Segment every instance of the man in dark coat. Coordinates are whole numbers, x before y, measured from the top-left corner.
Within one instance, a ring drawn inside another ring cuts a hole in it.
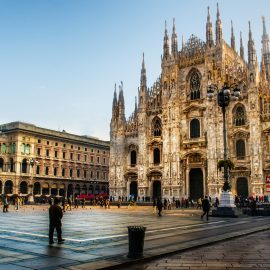
[[[57,198],[55,198],[54,203],[49,209],[49,222],[50,220],[49,229],[49,243],[50,245],[54,243],[53,239],[54,229],[56,229],[57,233],[58,240],[58,244],[60,244],[64,242],[64,239],[62,239],[62,228],[61,230],[62,225],[61,220],[63,216],[63,212],[60,206],[59,205],[59,199]]]
[[[202,213],[201,218],[202,220],[205,214],[206,216],[208,221],[209,217],[210,203],[207,196],[206,195],[202,202],[203,215]]]
[[[158,215],[161,216],[162,208],[163,208],[163,204],[161,198],[158,198],[157,203]]]

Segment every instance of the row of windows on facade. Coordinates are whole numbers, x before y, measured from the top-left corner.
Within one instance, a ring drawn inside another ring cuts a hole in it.
[[[15,172],[15,166],[13,159],[11,158],[9,163],[5,165],[3,158],[0,158],[0,172],[7,172],[5,171]],[[77,177],[81,177],[83,175],[84,178],[88,177],[87,176],[87,170],[83,170],[79,169],[76,170],[70,169],[69,172],[69,177],[73,177],[75,170]],[[23,173],[27,173],[28,171],[29,165],[26,160],[24,160],[21,165],[21,172]],[[106,179],[106,172],[102,172],[97,171],[96,173],[96,177],[98,180],[101,176],[102,178],[100,179]],[[36,173],[37,175],[41,174],[41,166],[37,165],[36,168]],[[64,168],[63,167],[61,176],[65,177],[68,171],[69,170]],[[49,175],[49,169],[51,169],[47,166],[46,165],[44,173],[45,175]],[[58,176],[58,169],[56,166],[54,169],[54,176]],[[90,178],[94,178],[95,176],[95,172],[91,171],[90,172]]]
[[[59,153],[58,151],[54,151],[54,156],[55,158],[59,158]],[[41,156],[41,148],[37,148],[37,156]],[[69,154],[70,160],[73,160],[75,155],[74,153],[71,153]],[[65,159],[67,158],[67,154],[66,152],[62,152],[62,158]],[[50,157],[50,150],[48,149],[46,149],[46,157]],[[87,155],[83,155],[84,159],[83,158],[84,162],[86,162],[88,161],[88,157]],[[77,160],[80,161],[81,161],[81,154],[77,154]],[[94,156],[90,156],[90,162],[93,163],[94,161]],[[100,163],[100,157],[96,157],[96,161],[99,165]],[[101,164],[106,164],[106,158],[103,158],[103,163]]]
[[[2,154],[8,154],[6,153],[15,154],[16,152],[16,145],[15,143],[11,143],[9,146],[9,150],[8,147],[6,144],[7,143],[0,143],[0,150]],[[21,153],[26,154],[30,154],[31,152],[31,148],[30,144],[26,144],[24,142],[21,146]],[[41,148],[38,148],[38,155],[40,155]],[[97,151],[98,155],[100,152],[98,149]],[[104,152],[103,150],[103,154],[106,154],[105,150]],[[47,148],[46,151],[49,151]],[[80,146],[79,149],[77,150],[80,150]],[[55,152],[57,152],[56,150]]]
[[[200,121],[197,119],[192,119],[190,122],[190,138],[199,138],[200,136]],[[235,126],[240,126],[245,125],[245,113],[243,107],[241,107],[241,106],[237,108],[235,112],[235,116],[234,120]],[[161,136],[162,132],[161,122],[160,118],[156,117],[157,118],[154,118],[152,126],[152,132],[153,136],[157,137]]]
[[[240,139],[236,141],[236,155],[237,159],[244,159],[246,155],[245,146],[245,141],[241,139]],[[159,148],[155,148],[153,151],[153,161],[156,165],[160,164],[161,159],[160,156],[160,150]],[[137,165],[137,152],[134,150],[133,149],[130,153],[130,163],[132,167]]]
[[[79,146],[78,146],[70,145],[70,149],[75,149],[80,150],[84,148]],[[54,146],[60,146],[62,145],[60,143],[56,142],[55,141]],[[49,145],[53,145],[53,143],[49,141],[46,141],[46,144]],[[63,143],[62,146],[65,148],[67,148],[67,144]],[[42,140],[40,139],[39,138],[37,142],[39,143],[42,143]],[[98,149],[95,151],[98,153],[102,152]],[[85,146],[84,151],[88,151],[88,147],[87,149]],[[93,153],[94,151],[95,150],[91,148],[91,152]],[[103,154],[106,154],[106,151],[103,151]]]

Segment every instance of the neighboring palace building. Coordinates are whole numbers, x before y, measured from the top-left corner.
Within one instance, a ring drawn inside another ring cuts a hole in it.
[[[231,40],[230,45],[223,39],[221,17],[217,6],[215,29],[214,36],[209,7],[206,25],[206,42],[202,41],[193,35],[178,50],[178,44],[175,24],[174,21],[170,40],[166,25],[161,63],[161,75],[151,87],[147,87],[147,79],[144,58],[142,63],[140,85],[138,92],[138,105],[135,101],[135,109],[129,119],[125,119],[125,107],[123,91],[123,84],[120,85],[118,98],[115,90],[112,109],[110,150],[110,194],[118,196],[125,196],[132,195],[143,197],[154,197],[158,196],[178,198],[184,196],[189,196],[193,199],[207,195],[216,196],[220,194],[223,184],[223,172],[218,170],[217,165],[219,160],[223,160],[223,125],[221,108],[217,104],[217,90],[212,100],[208,100],[207,95],[208,86],[215,84],[220,90],[226,81],[230,86],[234,83],[238,83],[241,90],[241,97],[237,100],[231,101],[226,111],[226,116],[228,151],[228,156],[234,164],[234,168],[230,173],[230,179],[233,193],[245,196],[252,195],[269,194],[269,188],[265,181],[270,172],[270,60],[269,37],[266,30],[265,20],[263,17],[262,60],[258,61],[250,24],[249,29],[247,58],[245,58],[242,37],[240,32],[240,47],[237,51],[233,26],[231,26]]]
[[[21,194],[25,195],[33,192],[34,196],[49,195],[72,196],[82,194],[93,194],[108,193],[109,152],[109,142],[103,141],[93,137],[73,135],[62,130],[62,132],[38,127],[34,125],[20,122],[11,123],[0,125],[0,194]]]

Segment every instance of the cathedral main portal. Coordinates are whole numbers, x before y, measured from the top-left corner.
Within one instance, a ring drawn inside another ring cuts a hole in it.
[[[153,198],[156,198],[161,197],[161,182],[159,181],[154,181],[153,184]]]
[[[193,168],[195,169],[191,169],[189,173],[189,197],[195,201],[199,198],[203,198],[204,193],[203,190],[203,173],[201,169],[199,168]]]
[[[137,181],[132,181],[130,185],[130,195],[134,198],[135,202],[137,200],[138,192],[138,186]]]

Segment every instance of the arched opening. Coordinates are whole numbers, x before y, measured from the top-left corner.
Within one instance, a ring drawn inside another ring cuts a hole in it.
[[[159,181],[154,181],[153,184],[153,199],[160,197],[161,197],[161,182]]]
[[[236,153],[237,159],[244,159],[245,157],[245,141],[241,139],[239,139],[238,141],[237,139],[236,146]]]
[[[191,73],[190,80],[190,96],[191,100],[201,99],[200,98],[200,77],[198,73],[199,72],[194,71]]]
[[[138,192],[138,186],[137,181],[132,181],[130,184],[130,194],[133,198],[135,202],[137,200]]]
[[[235,111],[235,126],[240,126],[245,125],[245,111],[243,106],[238,106]]]
[[[54,184],[51,186],[51,195],[53,196],[57,196],[58,195],[57,186],[58,185]]]
[[[25,158],[22,162],[21,169],[22,173],[27,173],[27,164],[28,166],[27,161]]]
[[[89,188],[89,194],[93,194],[94,193],[94,189],[93,185],[90,185]]]
[[[132,168],[134,166],[136,166],[137,162],[137,154],[135,150],[132,150],[130,153],[130,160]]]
[[[192,119],[190,123],[190,138],[199,138],[200,136],[200,121],[197,119]]]
[[[3,158],[0,158],[0,172],[3,172],[4,170],[4,162]]]
[[[156,165],[160,164],[160,152],[159,148],[155,148],[153,154],[154,164]]]
[[[23,194],[28,194],[28,186],[26,181],[22,181],[20,184],[20,193]]]
[[[44,195],[48,195],[49,193],[49,184],[48,183],[44,183],[42,186],[42,194]]]
[[[68,185],[67,193],[67,197],[69,197],[73,196],[73,185],[71,184]]]
[[[39,182],[35,182],[33,188],[33,194],[35,195],[39,195],[41,190],[41,187]]]
[[[152,135],[155,137],[160,137],[162,134],[162,130],[161,119],[159,117],[155,117],[152,122]]]
[[[249,196],[248,187],[248,182],[246,178],[240,177],[242,178],[238,178],[236,183],[236,187],[237,195],[242,197],[243,198],[247,198]]]
[[[2,189],[3,185],[2,187],[2,181],[0,181],[0,194],[2,194]]]
[[[85,185],[83,185],[82,190],[82,194],[87,194],[87,186]]]
[[[95,194],[99,194],[100,192],[100,187],[101,186],[97,185],[95,187]]]
[[[62,183],[59,187],[59,195],[63,197],[65,197],[65,185],[63,184]]]
[[[104,185],[102,185],[101,191],[104,193],[106,193],[106,186]]]
[[[79,184],[76,184],[75,189],[75,196],[76,196],[80,195],[81,189]]]
[[[196,169],[191,169],[189,173],[189,192],[190,198],[194,200],[195,201],[200,198],[203,198],[204,194],[203,187],[203,174],[201,169],[199,168],[194,168]]]
[[[5,183],[4,190],[4,194],[13,194],[13,182],[11,180],[7,180]]]

